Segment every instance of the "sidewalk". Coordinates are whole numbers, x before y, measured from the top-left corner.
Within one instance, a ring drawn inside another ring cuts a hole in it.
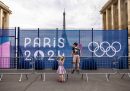
[[[67,82],[63,83],[58,83],[56,77],[56,75],[47,75],[46,77],[46,81],[44,82],[39,78],[41,77],[37,75],[33,75],[29,76],[29,78],[27,81],[24,77],[22,80],[22,82],[18,82],[19,76],[17,75],[5,75],[3,79],[0,83],[0,91],[130,91],[130,77],[129,79],[126,75],[124,78],[125,79],[120,79],[120,76],[118,75],[114,75],[110,77],[110,82],[107,82],[104,75],[93,75],[89,76],[89,82],[87,83],[84,78],[84,80],[81,79],[81,75],[77,74],[72,74],[74,75],[69,76],[69,78]]]

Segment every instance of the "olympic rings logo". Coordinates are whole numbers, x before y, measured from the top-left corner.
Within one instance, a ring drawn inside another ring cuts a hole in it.
[[[105,54],[109,57],[114,57],[118,51],[119,52],[121,49],[121,44],[120,43],[116,41],[111,44],[109,42],[105,41],[103,42],[100,43],[100,44],[97,42],[90,42],[88,45],[88,47],[89,51],[94,53],[95,55],[95,56],[99,57],[103,57]],[[117,45],[119,46],[118,50],[116,47],[113,46]],[[102,53],[100,54],[98,54],[99,49]],[[94,48],[92,50],[91,47],[93,44]],[[113,54],[109,53],[111,49],[111,52],[112,50]],[[105,44],[105,49],[104,47]]]

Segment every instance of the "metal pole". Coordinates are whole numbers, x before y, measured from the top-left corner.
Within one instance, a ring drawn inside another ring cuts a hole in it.
[[[127,67],[129,70],[129,39],[128,41],[129,35],[128,34],[129,34],[127,29],[127,56],[128,56],[127,59],[127,65],[128,63]]]
[[[16,31],[16,26],[15,29],[15,58],[12,59],[16,62],[15,63],[14,65],[16,69],[17,67],[17,57],[16,59],[17,55],[17,50],[16,45],[17,47],[16,40],[17,42]]]
[[[93,55],[93,51],[92,53],[92,68],[93,66],[94,68],[91,69],[94,69],[95,67],[93,65],[94,65],[93,62],[94,64]],[[92,43],[93,41],[93,27],[92,29]],[[92,50],[93,50],[93,42],[92,44]],[[91,65],[90,64],[90,66],[91,66]]]
[[[39,42],[39,27],[38,29],[38,44]],[[38,54],[38,60],[39,58],[39,52]],[[38,52],[39,50],[39,45],[38,47]]]
[[[56,28],[56,56],[58,56],[58,28]]]
[[[80,29],[79,32],[79,44],[81,47],[80,40]],[[78,54],[81,55],[81,54],[82,53]],[[80,50],[81,52],[81,49]]]
[[[93,27],[92,29],[92,43],[93,41]],[[92,51],[93,49],[93,42],[92,44]],[[92,58],[93,56],[93,51],[92,53]]]
[[[20,57],[19,59],[20,55],[20,37],[19,39],[20,35],[20,27],[18,27],[17,34],[17,62],[15,63],[19,64],[17,63],[20,61]],[[15,66],[17,67],[19,65]]]
[[[0,37],[0,41],[2,41],[2,29],[0,27],[0,35],[1,33]],[[0,47],[0,51],[1,49],[0,53],[0,57],[2,57],[2,47]]]

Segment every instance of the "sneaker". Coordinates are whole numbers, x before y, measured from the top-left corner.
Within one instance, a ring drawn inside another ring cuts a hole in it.
[[[75,70],[72,70],[71,73],[73,74]]]

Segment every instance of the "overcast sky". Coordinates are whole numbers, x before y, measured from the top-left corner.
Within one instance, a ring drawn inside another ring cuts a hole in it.
[[[53,29],[58,28],[62,29],[63,21],[63,16],[62,14],[65,7],[66,13],[66,28],[69,29],[91,29],[89,28],[101,29],[102,27],[102,18],[99,11],[102,7],[108,0],[0,0],[3,2],[7,5],[9,6],[12,11],[12,15],[10,17],[10,27],[19,27],[17,26],[24,28],[49,28]]]

